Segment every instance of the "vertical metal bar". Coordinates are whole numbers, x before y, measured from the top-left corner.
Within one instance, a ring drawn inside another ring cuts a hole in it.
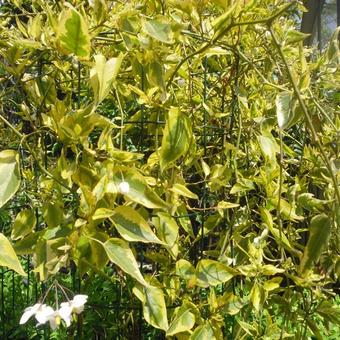
[[[15,309],[15,274],[13,270],[12,272],[12,320],[15,320],[15,314],[16,316]]]
[[[140,153],[141,152],[143,151],[142,146],[143,141],[144,137],[144,105],[142,105],[141,110],[141,118],[140,122],[141,126],[141,131],[139,143],[138,148]],[[143,326],[143,309],[142,304],[140,301],[139,310],[139,332],[138,336],[140,340],[142,340]],[[143,253],[143,249],[141,245],[139,249],[140,267],[140,272],[143,273],[143,262],[144,258]],[[143,66],[142,65],[141,76],[141,89],[144,93],[145,85],[145,71]]]
[[[77,77],[77,109],[80,109],[81,99],[80,95],[81,89],[81,65],[79,61],[78,60]]]
[[[201,231],[200,254],[201,258],[203,257],[204,245],[204,228],[205,220],[206,198],[206,185],[205,182],[203,186],[202,199],[202,205],[203,209],[201,215]],[[207,153],[207,133],[206,129],[207,123],[207,112],[204,106],[203,111],[203,144],[204,158],[206,157]],[[205,103],[207,99],[207,57],[204,57],[203,64],[204,62],[204,69],[203,90],[203,103]]]
[[[317,20],[317,34],[318,48],[321,53],[322,50],[322,25],[321,21],[322,15],[322,8],[323,8],[322,4],[323,0],[319,1],[318,5]]]
[[[6,339],[6,330],[5,313],[5,304],[4,285],[4,281],[5,283],[4,274],[4,269],[2,266],[1,271],[1,317],[2,331],[3,339]]]

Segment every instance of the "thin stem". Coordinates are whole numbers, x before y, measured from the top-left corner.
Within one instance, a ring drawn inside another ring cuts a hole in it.
[[[312,91],[309,88],[309,93],[313,102],[318,109],[326,118],[329,123],[332,127],[334,129],[338,132],[338,130],[336,126],[335,125],[332,120],[324,109],[322,108],[313,95]]]
[[[281,255],[281,260],[283,260],[284,255],[284,251],[282,245],[283,244],[282,239],[283,229],[282,225],[281,212],[281,199],[283,184],[283,142],[281,129],[279,129],[280,149],[279,170],[280,168],[279,177],[279,189],[278,193],[277,214],[277,220],[279,228],[279,234],[280,244],[279,244]]]
[[[120,132],[120,150],[123,150],[123,141],[124,133],[123,134],[124,127],[124,112],[121,103],[118,91],[116,88],[115,92],[118,103],[119,108],[121,115]]]

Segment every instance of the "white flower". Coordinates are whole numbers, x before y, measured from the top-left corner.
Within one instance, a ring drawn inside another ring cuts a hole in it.
[[[27,322],[33,315],[35,315],[38,310],[42,305],[43,304],[38,303],[33,306],[27,307],[24,312],[20,319],[19,324],[23,324]]]
[[[253,243],[255,246],[259,246],[261,241],[261,237],[259,236],[257,237],[255,237],[253,241]]]
[[[52,307],[44,305],[37,311],[37,312],[35,315],[36,320],[38,321],[39,325],[44,324],[50,319],[55,312]]]
[[[79,295],[75,295],[72,301],[72,304],[73,310],[76,314],[80,314],[84,309],[84,306],[87,301],[88,297],[89,296],[85,295],[77,294]]]
[[[34,315],[39,324],[43,324],[47,322],[51,314],[55,313],[54,312],[53,308],[44,304],[43,304],[38,303],[33,306],[26,308],[19,322],[19,324],[23,324],[25,323]]]
[[[65,302],[67,303],[61,303],[61,306],[59,310],[58,311],[60,317],[64,320],[67,327],[69,327],[71,323],[72,309],[71,303],[69,302]]]
[[[118,186],[119,192],[122,194],[128,194],[130,189],[129,183],[125,181],[122,181]],[[76,294],[75,298],[77,296]]]
[[[88,296],[79,294],[74,296],[73,300],[72,300],[68,302],[61,303],[60,308],[58,311],[60,318],[64,320],[66,324],[67,327],[70,326],[71,322],[72,313],[80,314],[84,309],[84,306],[87,301]]]
[[[53,311],[53,313],[52,313],[48,316],[48,320],[51,328],[54,330],[60,325],[61,318],[62,318],[59,312],[60,311]]]
[[[229,266],[231,265],[235,266],[236,264],[236,259],[234,258],[227,258],[227,262]]]

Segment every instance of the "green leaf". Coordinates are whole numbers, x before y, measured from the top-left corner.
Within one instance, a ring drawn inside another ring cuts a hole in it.
[[[264,290],[267,291],[271,291],[276,289],[280,287],[280,284],[283,279],[282,277],[275,277],[270,280],[264,282],[263,287]]]
[[[69,8],[62,11],[59,22],[58,27],[57,41],[57,45],[62,53],[66,54],[73,54],[80,59],[89,59],[90,55],[91,47],[90,37],[88,31],[87,23],[79,12],[73,7],[67,3],[66,4]]]
[[[165,85],[164,76],[164,72],[162,64],[156,60],[154,60],[148,64],[147,71],[147,78],[150,84],[153,86],[160,88],[163,92],[166,90]]]
[[[160,165],[162,170],[163,170],[172,163],[173,163],[182,156],[185,155],[189,148],[192,140],[192,130],[191,123],[189,119],[185,114],[180,112],[179,108],[172,107],[169,111],[165,127],[163,133],[162,144],[160,150]]]
[[[299,31],[295,30],[289,30],[287,33],[285,40],[286,45],[287,44],[291,44],[299,42],[304,40],[311,35],[309,34],[303,33]]]
[[[221,202],[220,200],[217,206],[217,209],[230,209],[234,208],[239,207],[239,204],[237,203],[227,202],[222,200]]]
[[[195,316],[186,305],[182,305],[181,307],[176,310],[175,315],[166,333],[166,336],[171,336],[181,332],[184,332],[189,330],[194,326],[195,322]]]
[[[120,206],[115,209],[113,215],[111,219],[120,235],[126,240],[129,241],[149,243],[158,243],[162,244],[162,241],[158,239],[158,238],[151,229],[147,222],[144,219],[137,211],[132,208],[128,206]]]
[[[126,181],[129,185],[129,192],[123,195],[133,201],[151,209],[159,208],[162,209],[167,209],[168,205],[156,194],[155,190],[153,190],[147,185],[146,181],[143,176],[139,174],[136,170],[129,169],[125,167],[115,167],[112,176],[112,180],[110,180],[106,188],[106,192],[114,193],[115,194],[119,193],[119,185],[122,181]]]
[[[45,231],[44,230],[37,232],[28,234],[27,236],[20,240],[16,242],[13,246],[15,252],[18,256],[21,255],[29,255],[34,254],[35,248],[37,244],[39,238],[43,235]]]
[[[195,275],[195,269],[192,264],[188,261],[184,259],[180,259],[180,260],[176,262],[176,275],[177,275],[183,279],[185,280],[189,280],[193,278]]]
[[[307,324],[310,329],[316,337],[317,340],[324,340],[324,338],[319,329],[318,328],[318,324],[313,320],[309,318],[307,318],[306,321]]]
[[[190,198],[195,199],[196,199],[197,201],[198,197],[195,193],[191,192],[188,188],[181,184],[177,183],[176,184],[175,183],[171,189],[170,187],[170,191],[171,191],[179,195]]]
[[[198,326],[191,335],[189,339],[190,340],[208,340],[206,339],[212,340],[216,340],[213,329],[212,328],[209,323],[205,323],[205,324]]]
[[[62,223],[63,219],[63,212],[62,207],[61,207],[59,202],[54,203],[49,203],[44,207],[43,214],[44,219],[49,228],[54,228],[58,226]]]
[[[260,266],[261,273],[262,271],[263,275],[265,275],[269,276],[274,275],[280,273],[282,273],[286,270],[278,268],[273,265],[267,264]]]
[[[25,209],[18,213],[14,222],[12,229],[11,237],[14,241],[15,240],[22,238],[29,234],[34,228],[36,224],[36,220],[35,211],[32,209]]]
[[[161,18],[150,20],[144,21],[143,26],[144,31],[153,38],[160,41],[164,43],[170,44],[173,43],[173,35],[172,31],[171,26],[165,19],[166,18],[159,17]]]
[[[278,152],[278,146],[273,138],[266,136],[262,136],[262,135],[258,137],[259,144],[262,152],[265,158],[271,160],[271,161],[275,160],[277,150]]]
[[[329,217],[323,213],[312,218],[309,228],[309,238],[306,246],[303,253],[299,268],[299,272],[304,275],[310,270],[314,262],[318,261],[319,258],[323,250],[327,244],[330,236],[331,230],[331,221]]]
[[[128,243],[126,241],[116,238],[112,238],[103,243],[102,243],[105,250],[110,261],[114,263],[119,267],[126,273],[134,278],[144,286],[148,285],[139,270],[138,264],[134,256],[132,251],[129,247]]]
[[[329,301],[323,300],[325,301],[321,301],[316,309],[316,312],[320,315],[326,320],[333,323],[335,325],[339,325],[340,323],[340,308],[336,303],[336,302]]]
[[[197,285],[205,288],[211,286],[215,286],[222,283],[229,281],[234,275],[233,270],[224,264],[220,262],[212,260],[207,259],[199,261],[196,268]]]
[[[176,241],[178,236],[178,232],[179,228],[176,222],[168,213],[158,212],[157,215],[159,219],[159,224],[158,222],[156,226],[157,228],[158,234],[164,242],[166,242],[168,246],[172,247]]]
[[[259,311],[261,306],[261,302],[263,298],[262,289],[257,283],[254,283],[250,293],[250,299],[254,307],[257,311]]]
[[[227,313],[231,315],[235,315],[239,313],[239,312],[245,304],[240,297],[236,296],[232,293],[230,292],[226,292],[222,296],[218,298],[218,302],[219,306],[223,306],[223,310]]]
[[[208,164],[202,159],[201,161],[202,167],[204,174],[205,177],[208,177],[210,173],[210,168]]]
[[[315,198],[313,194],[311,193],[303,193],[298,196],[298,204],[307,210],[312,211],[315,209],[319,209],[319,210],[323,209],[324,205],[328,203],[328,201]]]
[[[177,213],[179,217],[178,219],[179,223],[182,228],[190,237],[195,238],[195,236],[193,230],[192,223],[189,217],[188,211],[187,210],[185,204],[181,204],[178,208],[177,206]]]
[[[133,288],[133,292],[141,301],[143,305],[143,314],[146,321],[151,325],[156,328],[166,331],[168,327],[167,311],[165,302],[164,295],[161,289],[150,285],[141,289],[137,286]]]
[[[0,208],[9,200],[11,199],[18,189],[20,185],[19,161],[19,157],[17,152],[13,150],[4,150],[0,152]]]
[[[212,26],[214,30],[213,40],[217,39],[222,34],[224,30],[226,30],[231,23],[232,18],[231,16],[235,9],[236,5],[236,3],[229,7],[229,8],[226,12],[218,17],[212,22]]]
[[[26,274],[23,269],[11,244],[7,238],[1,233],[0,234],[0,266],[5,266],[15,271],[21,275],[26,276]]]
[[[99,54],[94,56],[95,62],[95,66],[91,69],[90,74],[91,84],[94,91],[96,104],[98,104],[108,95],[112,85],[117,76],[121,64],[123,59],[123,54],[116,58],[111,58],[107,62],[105,56]]]
[[[234,184],[230,191],[230,194],[235,194],[241,192],[249,191],[250,190],[254,190],[255,188],[253,181],[250,180],[246,178],[239,178],[238,182]]]
[[[248,334],[254,338],[254,334],[258,333],[257,332],[257,330],[254,326],[239,319],[237,319],[237,321],[243,330]]]
[[[292,109],[292,93],[287,91],[286,92],[282,92],[277,95],[276,98],[275,105],[276,103],[276,110],[278,125],[280,129],[285,129],[290,127],[295,121],[295,117],[294,112]]]
[[[105,219],[111,217],[114,213],[114,211],[110,209],[104,208],[98,208],[94,213],[92,217],[93,220],[101,219]]]

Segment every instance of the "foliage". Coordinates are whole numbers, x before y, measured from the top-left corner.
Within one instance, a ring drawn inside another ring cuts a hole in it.
[[[35,279],[50,285],[55,278],[62,280],[64,271],[79,275],[91,306],[102,299],[104,303],[117,293],[111,284],[124,291],[114,298],[131,307],[132,312],[117,312],[127,327],[123,336],[140,335],[133,311],[139,301],[152,338],[159,334],[176,339],[306,338],[310,334],[321,340],[340,320],[340,308],[331,302],[340,273],[339,248],[340,199],[339,176],[339,116],[335,115],[339,104],[339,50],[336,33],[325,52],[319,55],[301,45],[306,36],[294,28],[303,8],[298,2],[277,0],[191,1],[164,0],[158,1],[68,1],[17,0],[1,5],[0,75],[1,87],[0,202],[1,212],[9,211],[10,225],[1,232],[0,246],[10,258],[0,257],[0,264],[24,274],[17,256],[33,261]],[[99,335],[113,337],[122,325],[110,324],[111,311],[96,315],[95,307],[67,333],[89,338],[91,329],[101,328]],[[66,336],[63,328],[55,337]]]

